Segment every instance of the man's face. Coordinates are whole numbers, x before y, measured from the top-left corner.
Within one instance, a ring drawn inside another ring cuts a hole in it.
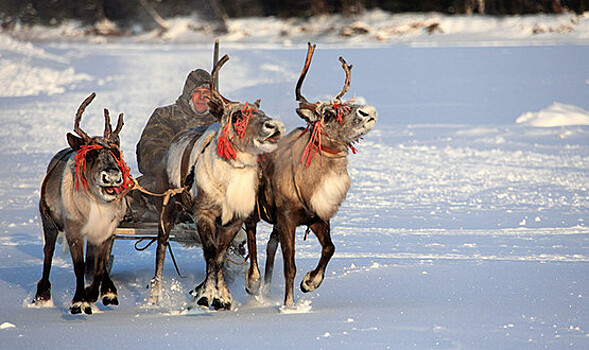
[[[210,94],[210,90],[207,88],[201,87],[194,90],[193,89],[192,96],[192,102],[197,113],[205,113],[208,109],[208,107],[207,103],[209,99]]]

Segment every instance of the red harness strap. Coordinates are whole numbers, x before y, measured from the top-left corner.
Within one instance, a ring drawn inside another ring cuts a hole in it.
[[[80,147],[74,157],[75,163],[75,171],[74,175],[75,179],[75,189],[79,191],[79,179],[81,178],[85,189],[87,189],[87,181],[84,175],[86,168],[86,156],[89,151],[96,150],[104,147],[100,145],[91,145],[85,144]],[[82,167],[82,172],[80,172],[80,167]]]
[[[85,190],[88,188],[87,181],[84,175],[86,169],[86,157],[88,152],[104,148],[102,145],[94,144],[90,145],[86,144],[81,146],[74,157],[75,163],[75,171],[74,175],[75,179],[75,189],[80,190],[79,182],[80,177]],[[112,150],[109,150],[122,174],[123,180],[123,184],[115,189],[118,194],[126,190],[128,190],[134,187],[134,183],[130,174],[130,169],[123,160],[122,151],[119,150],[121,157],[117,158]]]
[[[325,126],[322,119],[313,123],[311,135],[302,155],[300,162],[304,163],[307,168],[309,167],[316,153],[320,153],[320,163],[322,167],[322,151],[331,154],[336,154],[340,152],[339,150],[334,150],[330,148],[322,146],[321,134],[326,135],[329,139],[329,135],[325,132]],[[342,103],[337,100],[332,102],[335,113],[335,120],[341,124],[343,121],[343,116],[349,113],[351,108],[347,105],[355,100],[353,98]],[[351,150],[353,154],[357,154],[357,149],[350,143],[345,145]],[[310,129],[311,124],[308,124],[306,129],[301,133],[300,137]]]
[[[228,133],[232,123],[230,120],[228,123],[224,125],[221,131],[217,140],[217,151],[218,155],[226,160],[236,158],[236,153],[231,142],[235,137],[229,138]],[[243,116],[237,120],[234,125],[234,129],[236,133],[243,142],[250,119],[257,110],[253,107],[249,107],[247,101],[241,111]]]

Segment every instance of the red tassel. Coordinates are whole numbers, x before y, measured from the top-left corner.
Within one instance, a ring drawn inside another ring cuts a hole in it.
[[[232,146],[228,136],[229,127],[231,126],[231,123],[227,123],[222,129],[220,134],[217,140],[217,151],[218,155],[226,160],[231,159],[236,159],[236,153]]]
[[[306,146],[300,161],[304,163],[307,168],[311,165],[312,160],[316,153],[320,152],[320,164],[322,167],[322,159],[320,151],[321,147],[321,135],[323,127],[322,121],[321,120],[314,123],[312,132],[309,141]]]

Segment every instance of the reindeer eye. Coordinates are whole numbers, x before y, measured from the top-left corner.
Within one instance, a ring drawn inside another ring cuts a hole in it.
[[[331,109],[326,109],[324,113],[324,117],[326,122],[334,118],[335,116],[335,112],[334,110],[330,108]]]
[[[240,119],[242,118],[242,114],[241,111],[237,111],[232,114],[232,122],[235,123]]]
[[[121,157],[121,156],[120,152],[118,148],[110,148],[110,150],[114,156],[118,159],[122,158]]]

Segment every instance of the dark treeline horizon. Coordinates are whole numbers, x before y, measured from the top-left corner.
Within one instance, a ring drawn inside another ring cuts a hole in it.
[[[347,16],[361,13],[366,10],[378,8],[392,13],[413,12],[438,12],[448,14],[517,15],[543,13],[556,13],[569,12],[582,13],[589,10],[589,0],[0,0],[0,25],[5,28],[15,23],[56,25],[68,19],[76,19],[90,24],[106,19],[125,25],[140,23],[147,27],[157,25],[157,18],[167,18],[197,14],[202,20],[222,22],[228,18],[241,17],[257,17],[275,16],[283,18],[303,18],[326,14],[340,14]]]

